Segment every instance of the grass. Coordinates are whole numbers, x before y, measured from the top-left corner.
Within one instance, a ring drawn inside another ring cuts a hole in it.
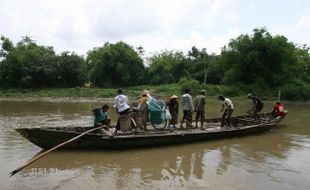
[[[0,89],[0,97],[105,97],[103,98],[110,97],[115,97],[117,90],[117,88],[111,88],[107,89],[101,88],[48,88],[44,89]],[[161,97],[169,96],[173,94],[181,94],[179,88],[177,84],[170,84],[166,85],[154,86],[144,85],[131,87],[127,87],[123,89],[125,94],[131,97],[135,97],[140,95],[143,90],[146,89],[150,91],[153,95]]]
[[[106,98],[110,98],[115,96],[118,88],[111,88],[107,89],[103,88],[47,88],[45,89],[0,89],[0,97],[45,97],[58,98],[65,97],[76,98],[83,97]],[[181,88],[179,84],[173,83],[175,84],[153,85],[145,85],[135,86],[123,88],[125,94],[131,97],[136,97],[140,96],[141,92],[145,89],[149,90],[151,94],[156,97],[167,98],[174,94],[180,97],[182,95]],[[206,85],[202,87],[207,91],[207,96],[215,97],[220,94],[223,94],[228,97],[240,97],[244,98],[253,88],[244,87],[236,87],[220,85]],[[260,91],[260,96],[264,99],[275,99],[278,93],[274,90],[266,90],[264,91]],[[193,90],[193,97],[197,95],[201,88]]]

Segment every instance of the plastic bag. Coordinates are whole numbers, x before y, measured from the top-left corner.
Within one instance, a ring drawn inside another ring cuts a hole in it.
[[[166,120],[171,120],[172,117],[168,109],[165,109],[165,114]]]

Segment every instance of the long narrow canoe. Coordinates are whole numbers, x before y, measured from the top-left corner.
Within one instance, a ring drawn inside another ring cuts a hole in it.
[[[142,147],[161,146],[166,146],[174,144],[188,143],[192,142],[213,140],[223,138],[229,138],[246,135],[261,133],[272,129],[279,124],[286,114],[272,119],[270,119],[271,113],[262,113],[260,116],[260,121],[255,121],[248,115],[232,117],[233,127],[220,127],[220,118],[207,119],[204,124],[205,130],[195,129],[190,129],[182,130],[178,128],[170,128],[163,130],[139,130],[134,133],[126,133],[119,135],[112,136],[100,131],[93,132],[86,135],[69,144],[62,147],[62,149],[126,149]],[[39,128],[21,128],[15,129],[31,142],[36,145],[44,149],[48,149],[57,145],[86,131],[93,127],[43,127]]]

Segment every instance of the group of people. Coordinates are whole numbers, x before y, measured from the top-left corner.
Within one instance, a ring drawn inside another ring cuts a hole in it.
[[[182,96],[181,100],[183,112],[183,116],[181,121],[180,128],[198,128],[198,123],[200,123],[200,129],[204,131],[205,111],[206,97],[205,99],[206,92],[205,90],[201,90],[198,96],[193,100],[191,94],[191,90],[189,89],[185,89],[184,93]],[[221,94],[218,98],[222,103],[222,109],[221,107],[222,116],[222,120],[221,124],[222,128],[226,123],[227,126],[231,126],[230,122],[230,118],[234,110],[234,106],[231,100],[227,98],[222,95]],[[176,123],[177,125],[178,107],[177,96],[173,95],[168,103],[170,114],[171,112],[172,118],[169,124],[172,124],[174,128]],[[193,116],[193,113],[197,113],[195,115],[195,125],[193,126],[192,120]],[[184,122],[186,123],[185,127],[183,126]]]
[[[199,95],[195,98],[194,103],[192,98],[190,89],[186,89],[182,96],[182,100],[183,116],[181,121],[180,128],[184,128],[183,126],[184,120],[186,123],[186,128],[190,127],[194,128],[198,128],[198,122],[200,122],[200,129],[203,130],[203,124],[205,120],[205,110],[206,98],[205,100],[206,90],[201,90]],[[221,106],[221,127],[227,126],[228,127],[232,127],[231,121],[231,117],[234,111],[234,105],[232,101],[228,98],[220,94],[217,99],[221,101],[222,108]],[[248,94],[247,98],[253,101],[253,105],[247,113],[252,116],[252,117],[257,123],[260,119],[259,114],[262,110],[265,104],[261,100],[257,95]],[[178,105],[177,96],[174,95],[170,97],[170,101],[168,102],[169,110],[172,116],[170,123],[174,128],[177,123],[178,109]],[[273,109],[272,114],[272,118],[285,115],[284,108],[283,104],[279,101],[277,101]],[[194,112],[196,113],[195,118],[195,126],[192,126],[192,118]]]
[[[222,110],[222,117],[221,124],[222,128],[225,125],[229,127],[232,127],[230,118],[234,110],[234,106],[231,100],[227,98],[222,95],[221,95],[217,97],[222,103],[222,107],[221,112]],[[253,104],[253,105],[250,110],[246,112],[253,118],[255,122],[259,122],[260,118],[259,114],[262,110],[264,106],[264,104],[260,98],[256,95],[250,94],[246,95],[248,99],[252,100]],[[284,105],[278,100],[275,105],[271,114],[271,118],[275,118],[279,116],[285,116]]]
[[[183,116],[181,121],[180,128],[194,128],[198,128],[198,123],[200,123],[200,129],[204,131],[205,111],[206,97],[205,99],[206,92],[205,90],[201,90],[198,96],[193,100],[191,94],[191,90],[189,89],[185,89],[184,93],[182,96],[181,100],[183,112]],[[221,107],[222,116],[222,120],[221,124],[222,128],[226,123],[227,126],[231,126],[230,122],[230,118],[234,110],[234,106],[231,100],[227,98],[222,95],[221,94],[218,98],[222,103],[222,109]],[[169,107],[169,111],[171,112],[172,118],[169,123],[173,125],[174,128],[177,122],[178,110],[177,96],[173,95],[168,103]],[[193,126],[192,120],[193,116],[193,113],[197,113],[195,115],[195,125]],[[184,121],[186,123],[185,127],[183,125]]]
[[[130,112],[130,108],[128,98],[126,95],[124,95],[122,90],[120,88],[117,92],[117,96],[115,98],[115,103],[113,107],[114,107],[119,116],[119,118],[128,116]],[[94,121],[94,125],[95,127],[103,125],[106,126],[103,128],[107,129],[111,128],[111,120],[108,116],[108,112],[109,106],[106,104],[101,107],[103,108],[97,108],[93,109]],[[118,118],[117,125],[116,123],[114,134],[117,134],[117,131],[120,130],[120,121]]]
[[[201,90],[198,96],[193,101],[190,89],[185,89],[181,99],[183,114],[180,124],[180,129],[189,128],[198,128],[198,123],[200,123],[200,129],[204,131],[206,96],[206,90]],[[115,102],[114,107],[119,116],[115,129],[115,135],[119,129],[120,131],[120,118],[129,118],[130,112],[130,108],[128,98],[121,89],[119,89],[115,98]],[[221,106],[221,127],[227,126],[228,127],[232,127],[231,121],[231,117],[234,111],[234,106],[232,101],[228,98],[220,94],[217,99],[221,101],[222,108]],[[178,96],[172,95],[169,99],[166,104],[170,113],[171,117],[167,126],[176,128],[178,121],[179,109]],[[101,108],[97,108],[93,110],[94,120],[94,126],[106,125],[107,127],[111,127],[111,120],[108,116],[107,112],[109,108],[109,106],[105,104]],[[147,131],[148,111],[148,107],[147,102],[150,97],[149,91],[145,90],[142,93],[139,101],[138,110],[141,114],[142,123],[142,127]],[[253,101],[253,107],[246,113],[250,114],[255,121],[259,121],[260,119],[259,114],[263,108],[264,104],[258,96],[250,94],[248,94],[247,98]],[[272,117],[283,116],[284,114],[284,106],[278,101],[275,106],[272,113]],[[193,113],[196,113],[194,126],[192,120],[193,116]],[[185,121],[185,126],[183,125]]]
[[[205,108],[206,100],[205,98],[206,92],[205,90],[201,90],[199,95],[195,98],[194,103],[191,94],[191,90],[189,89],[185,89],[184,94],[183,94],[181,99],[183,112],[183,116],[181,121],[180,128],[185,128],[192,127],[192,122],[193,112],[196,112],[195,121],[195,126],[197,129],[198,125],[199,120],[201,124],[201,129],[203,129],[203,125],[205,118]],[[178,103],[178,98],[176,95],[172,95],[167,103],[169,110],[171,114],[171,119],[169,122],[169,126],[172,125],[175,129],[177,122],[178,124],[178,112],[179,108]],[[183,125],[185,121],[185,127]]]

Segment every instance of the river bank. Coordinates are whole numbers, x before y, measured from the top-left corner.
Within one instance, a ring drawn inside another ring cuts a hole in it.
[[[100,101],[110,99],[112,101],[116,94],[118,88],[102,88],[78,87],[76,88],[53,88],[31,89],[0,89],[0,100],[11,100],[9,99],[28,101],[32,101],[33,98],[36,101],[64,101],[79,102]],[[192,96],[194,97],[199,94],[201,89],[205,89],[207,93],[206,96],[212,99],[216,99],[218,95],[222,94],[227,97],[239,100],[244,99],[248,93],[257,94],[263,101],[274,101],[278,100],[280,95],[281,101],[292,101],[309,102],[309,100],[297,95],[291,95],[298,92],[293,90],[277,89],[266,89],[250,86],[236,86],[214,85],[201,85],[197,86],[193,85],[188,85],[192,90]],[[167,99],[174,94],[181,98],[182,94],[182,91],[185,87],[179,84],[175,83],[174,84],[152,85],[144,85],[127,87],[123,88],[125,94],[132,99],[138,99],[143,90],[149,90],[152,96],[162,99]]]
[[[45,100],[50,101],[49,99],[57,100],[57,99],[73,101],[86,101],[92,100],[97,101],[101,99],[113,98],[116,94],[117,88],[93,88],[79,87],[77,88],[54,88],[32,89],[0,89],[0,99],[10,99],[10,98],[26,100],[27,101],[33,98],[37,100],[39,99],[45,101]],[[201,89],[205,89],[208,97],[217,99],[215,98],[219,95],[222,94],[228,97],[236,99],[244,99],[248,93],[255,93],[259,95],[263,100],[267,100],[274,101],[278,99],[279,95],[279,90],[275,89],[259,89],[247,86],[238,87],[219,85],[204,85],[204,86],[192,88],[192,96],[194,97],[198,94]],[[124,89],[124,93],[132,99],[138,99],[142,91],[146,89],[150,91],[151,95],[162,99],[166,99],[174,94],[180,97],[182,94],[182,88],[185,88],[175,83],[174,84],[154,85],[144,85],[122,88]],[[282,92],[281,96],[281,100],[296,100],[288,97]],[[307,100],[301,99],[297,99],[297,101],[305,102]]]

